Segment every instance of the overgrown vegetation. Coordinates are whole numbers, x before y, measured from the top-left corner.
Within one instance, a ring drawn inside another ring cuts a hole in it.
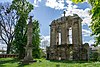
[[[26,36],[27,30],[27,24],[28,16],[30,12],[33,8],[33,5],[28,2],[25,0],[13,0],[11,6],[10,5],[10,10],[16,10],[18,15],[20,16],[17,24],[16,25],[15,29],[14,30],[15,37],[14,44],[15,48],[16,46],[16,50],[19,55],[19,59],[25,58],[24,57],[25,53],[25,49],[24,48],[27,43],[27,34]]]
[[[40,31],[39,22],[36,20],[34,20],[33,23],[33,42],[32,40],[33,48],[33,57],[36,58],[41,58],[41,54],[40,43]]]
[[[51,61],[43,59],[37,59],[36,58],[37,62],[29,64],[29,65],[20,64],[18,60],[16,59],[8,58],[4,59],[6,58],[0,58],[0,67],[58,67],[56,66],[65,67],[100,67],[100,62],[93,62],[91,61],[87,62],[85,61],[81,62],[83,61],[79,62],[81,61],[76,62],[74,61]]]

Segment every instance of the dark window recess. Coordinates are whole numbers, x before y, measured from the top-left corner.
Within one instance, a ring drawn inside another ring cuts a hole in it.
[[[57,44],[58,46],[58,41]]]
[[[54,29],[51,29],[51,33],[53,30]]]

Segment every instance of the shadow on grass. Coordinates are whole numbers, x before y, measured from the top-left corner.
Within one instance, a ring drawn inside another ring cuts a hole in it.
[[[10,63],[14,63],[18,61],[16,58],[12,58],[14,59],[2,60],[0,60],[0,66],[1,64]],[[5,57],[4,59],[6,59]]]
[[[11,64],[16,62],[19,61],[15,58],[10,59],[12,58],[8,59],[9,58],[1,58],[0,61],[0,67],[4,67],[6,66],[2,64],[11,63]]]
[[[0,65],[0,67],[5,67],[5,65]]]
[[[7,58],[3,58],[1,59],[0,60],[0,67],[4,67],[6,66],[2,64],[10,63],[10,64],[14,63],[18,63],[18,66],[16,67],[24,67],[25,65],[29,65],[27,64],[23,64],[20,62],[18,61],[21,61],[16,58],[9,59]]]
[[[92,61],[77,61],[69,60],[71,61],[65,60],[48,60],[51,62],[55,62],[66,63],[74,63],[72,64],[77,63],[92,63]]]

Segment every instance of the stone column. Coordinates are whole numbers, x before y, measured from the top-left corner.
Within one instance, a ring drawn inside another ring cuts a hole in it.
[[[52,25],[50,25],[50,46],[52,46],[52,38],[53,32],[52,34],[53,30]]]
[[[83,44],[82,43],[82,34],[81,21],[80,23],[77,19],[73,22],[72,31],[72,41],[75,46]]]
[[[53,25],[51,25],[50,28],[50,46],[56,45],[56,27]]]
[[[78,60],[79,58],[79,53],[77,52],[79,52],[78,48],[79,50],[78,45],[79,45],[78,42],[78,25],[79,24],[75,23],[74,24],[72,27],[72,38],[73,50],[73,60]]]
[[[61,21],[63,21],[62,24],[63,22],[61,30],[61,36],[62,36],[61,40],[61,44],[68,44],[69,39],[68,34],[69,36],[68,24],[69,26],[68,21],[67,19],[66,21],[66,15],[65,17],[66,12],[64,10],[63,14],[64,12],[64,16]]]
[[[70,44],[69,37],[69,28],[67,26],[66,31],[66,36],[67,38],[66,37],[67,44]]]
[[[65,44],[66,42],[66,31],[64,23],[61,28],[61,44]]]
[[[78,25],[79,29],[78,27],[79,31],[79,45],[82,45],[82,23],[81,25],[82,19],[79,18],[78,21]]]
[[[73,51],[73,59],[76,60],[80,60],[80,47],[82,44],[82,35],[81,22],[79,22],[80,19],[75,18],[73,22],[72,31],[72,37]]]
[[[33,33],[32,35],[33,31],[33,27],[32,20],[32,16],[30,16],[29,20],[30,18],[30,20],[28,24],[27,37],[27,44],[25,48],[26,52],[26,54],[22,63],[29,63],[33,61],[32,52],[32,47],[33,49],[32,44],[32,39],[33,35],[32,37]]]
[[[54,28],[56,28],[55,32],[56,40],[56,45],[60,45],[59,41],[60,37],[59,36],[60,30],[60,26],[58,25]]]

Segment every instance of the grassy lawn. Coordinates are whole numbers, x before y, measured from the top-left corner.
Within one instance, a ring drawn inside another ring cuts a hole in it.
[[[68,61],[51,61],[43,59],[37,59],[37,62],[32,63],[27,65],[20,64],[18,60],[11,58],[0,58],[0,67],[57,67],[57,65],[60,65],[60,67],[100,67],[100,62],[82,62]],[[40,61],[42,62],[39,62]]]

